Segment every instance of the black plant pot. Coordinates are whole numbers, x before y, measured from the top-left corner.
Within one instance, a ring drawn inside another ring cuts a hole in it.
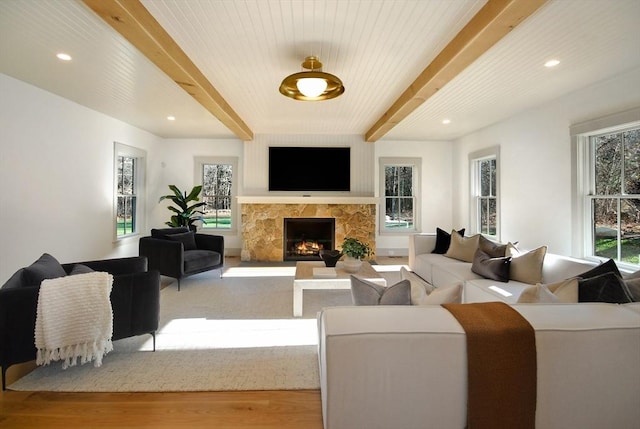
[[[324,262],[327,267],[335,267],[337,262],[342,256],[342,252],[335,250],[320,250],[319,255]]]

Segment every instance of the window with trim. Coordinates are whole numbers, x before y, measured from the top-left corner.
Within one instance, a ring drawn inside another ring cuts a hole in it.
[[[471,190],[470,194],[472,199],[471,210],[471,229],[474,233],[478,233],[497,238],[499,237],[499,208],[498,175],[498,164],[499,152],[497,147],[479,152],[470,155],[470,167]]]
[[[417,158],[380,158],[381,185],[384,204],[384,210],[380,210],[382,216],[380,223],[382,232],[415,232],[418,228],[417,220],[419,219],[418,209],[420,205],[419,198],[419,180],[421,160]]]
[[[138,149],[121,144],[116,143],[114,152],[115,198],[115,218],[114,222],[115,238],[119,239],[138,234],[140,225],[138,213],[144,213],[141,209],[142,203],[141,195],[144,195],[144,182],[145,152]]]
[[[236,204],[235,200],[236,192],[236,184],[234,179],[237,169],[237,158],[197,158],[196,161],[198,174],[197,183],[202,183],[203,187],[201,196],[201,200],[207,204],[203,208],[203,221],[202,228],[223,231],[231,231],[236,229],[235,221],[236,211]]]
[[[586,155],[587,176],[585,205],[585,212],[588,217],[588,256],[614,260],[620,264],[640,265],[640,125],[622,126],[617,129],[591,133],[583,140],[587,146]]]

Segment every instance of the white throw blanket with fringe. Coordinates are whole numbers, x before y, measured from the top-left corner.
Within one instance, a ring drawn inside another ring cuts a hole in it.
[[[113,316],[110,297],[113,280],[112,274],[104,272],[87,273],[45,280],[41,283],[38,300],[35,330],[35,345],[37,349],[37,365],[46,365],[53,361],[63,360],[62,369],[76,365],[78,357],[82,364],[93,361],[95,367],[101,367],[103,356],[113,349],[111,338],[113,330]]]

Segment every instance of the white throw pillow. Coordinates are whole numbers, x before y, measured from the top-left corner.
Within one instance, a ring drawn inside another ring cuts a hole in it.
[[[512,256],[510,268],[510,280],[514,280],[534,285],[543,282],[543,277],[542,272],[544,259],[546,254],[547,246],[542,246],[536,249],[527,252],[518,250],[512,243],[508,243],[505,256]]]
[[[433,291],[434,287],[430,284],[421,278],[416,274],[408,270],[404,267],[401,267],[400,274],[401,272],[401,279],[408,280],[411,284],[411,301],[412,305],[418,305]]]
[[[539,283],[524,290],[518,299],[517,303],[551,303],[555,302],[568,303],[578,303],[578,287],[579,283],[577,278],[572,278],[563,281],[547,285]]]
[[[421,301],[420,305],[430,305],[453,304],[462,302],[462,283],[455,283],[450,285],[434,288],[432,292]]]
[[[538,283],[538,284],[525,289],[521,294],[517,301],[519,303],[561,303],[560,299],[556,296],[548,289],[546,285]]]
[[[451,242],[449,248],[445,254],[445,256],[451,258],[467,262],[473,262],[475,253],[479,246],[480,235],[479,234],[469,237],[464,237],[454,230],[452,230],[451,237]]]

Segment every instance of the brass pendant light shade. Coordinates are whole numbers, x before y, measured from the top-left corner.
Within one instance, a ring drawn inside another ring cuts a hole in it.
[[[302,68],[310,70],[292,74],[286,77],[282,82],[279,89],[280,93],[292,99],[303,101],[320,101],[335,98],[344,93],[344,87],[341,80],[334,75],[328,73],[322,72],[322,64],[316,56],[308,56],[302,64]]]

